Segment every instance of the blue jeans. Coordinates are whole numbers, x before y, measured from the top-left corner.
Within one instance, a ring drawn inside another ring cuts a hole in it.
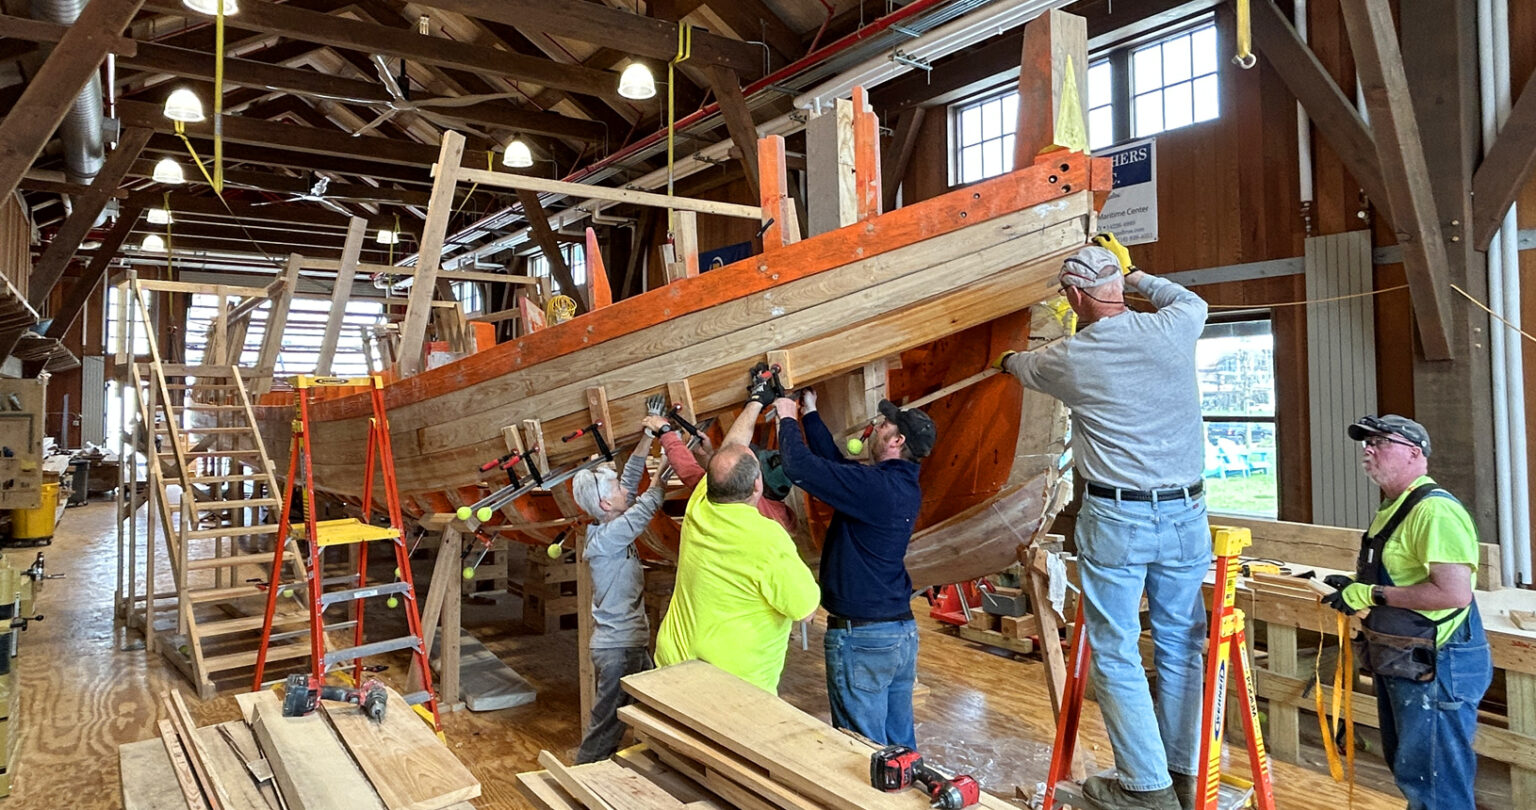
[[[1091,674],[1123,787],[1132,791],[1151,791],[1171,786],[1170,772],[1197,774],[1202,688],[1202,650],[1207,626],[1201,586],[1213,553],[1203,497],[1149,503],[1086,495],[1075,526],[1086,631],[1091,649]],[[1139,652],[1140,625],[1139,611],[1143,590],[1148,600],[1158,690],[1155,705]]]
[[[916,749],[912,696],[918,646],[916,621],[909,619],[843,629],[828,629],[824,639],[827,686],[833,725],[859,734],[881,745],[904,745]]]
[[[623,677],[655,668],[650,655],[645,647],[590,649],[595,684],[593,705],[590,710],[589,726],[576,755],[575,764],[586,764],[607,759],[617,751],[625,730],[617,715],[618,708],[633,702],[632,697],[622,690],[620,681]]]
[[[1491,651],[1475,606],[1463,623],[1437,652],[1435,680],[1421,683],[1394,677],[1378,677],[1378,713],[1385,758],[1410,810],[1474,808],[1474,783],[1477,761],[1473,746],[1479,704],[1492,679]]]

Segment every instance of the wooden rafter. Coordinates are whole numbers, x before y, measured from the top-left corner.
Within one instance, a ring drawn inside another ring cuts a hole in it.
[[[758,197],[758,175],[756,147],[759,135],[742,92],[738,75],[728,68],[710,65],[706,73],[714,91],[731,138],[740,154],[742,168],[753,197]]]
[[[517,195],[535,243],[539,246],[550,267],[551,275],[561,292],[569,296],[577,302],[578,312],[590,310],[589,303],[574,281],[574,277],[565,260],[537,193],[528,189],[517,189]]]
[[[74,102],[79,90],[98,69],[102,61],[118,41],[122,32],[142,5],[144,0],[98,0],[88,4],[0,123],[0,200],[9,197],[21,177],[31,165]]]
[[[1397,30],[1387,0],[1343,0],[1341,7],[1365,100],[1373,122],[1377,158],[1395,218],[1424,357],[1429,360],[1448,360],[1454,357],[1450,339],[1449,281],[1445,271],[1446,255],[1424,153],[1397,40]]]
[[[882,167],[883,175],[882,181],[883,211],[895,210],[897,193],[915,152],[919,133],[925,116],[925,108],[914,107],[902,111],[895,124],[891,147],[887,154],[887,159]]]
[[[239,25],[245,29],[369,53],[381,53],[409,58],[415,61],[504,76],[541,85],[603,98],[617,98],[617,74],[582,67],[557,65],[545,60],[420,34],[414,32],[258,0],[248,0],[240,5]],[[152,0],[145,5],[157,11],[200,19],[206,18],[167,0]]]
[[[400,358],[401,373],[405,376],[412,376],[421,370],[422,350],[436,287],[442,249],[452,208],[457,177],[464,149],[464,137],[456,132],[450,131],[444,134],[437,163],[429,212],[416,265],[416,276],[409,296],[405,321],[401,327]]]
[[[69,27],[45,21],[0,14],[0,29],[6,38],[35,42],[60,43]],[[140,44],[128,37],[114,37],[110,39],[109,52],[121,58],[134,56]]]
[[[70,262],[118,187],[120,182],[147,141],[150,133],[142,129],[130,129],[125,132],[117,147],[111,152],[87,193],[76,198],[71,214],[49,244],[33,268],[28,285],[29,303],[36,309],[41,310]]]
[[[1271,0],[1259,0],[1252,5],[1252,22],[1255,45],[1266,59],[1266,66],[1272,68],[1302,105],[1311,120],[1379,211],[1391,221],[1397,222],[1377,158],[1377,149],[1370,130],[1352,102],[1347,98],[1309,47],[1302,41],[1290,22]]]
[[[111,261],[115,258],[132,231],[143,209],[139,203],[132,202],[120,208],[117,222],[101,241],[101,245],[95,252],[80,278],[76,279],[67,292],[61,305],[54,309],[52,321],[44,337],[62,339],[78,318],[90,297],[100,289]]]
[[[1486,251],[1510,207],[1536,170],[1536,74],[1526,83],[1505,124],[1475,174],[1473,179],[1472,222],[1474,244],[1477,249]]]
[[[655,59],[671,60],[677,53],[677,29],[672,23],[581,0],[423,0],[422,5],[456,12],[468,16],[536,30],[552,35],[612,48]],[[697,30],[692,35],[692,61],[700,65],[718,65],[736,70],[740,75],[755,77],[762,74],[761,52],[754,46],[742,41]]]
[[[804,55],[805,49],[800,36],[787,25],[774,10],[761,0],[713,0],[703,4],[733,30],[742,41],[764,41],[779,58],[777,64],[787,63]]]

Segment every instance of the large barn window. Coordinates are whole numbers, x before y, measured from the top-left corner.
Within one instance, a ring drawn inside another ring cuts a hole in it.
[[[329,299],[296,298],[291,301],[275,371],[278,376],[313,373],[318,363],[320,349],[331,308]],[[369,373],[363,346],[362,327],[372,326],[381,322],[384,307],[380,300],[348,300],[330,373],[340,376],[360,376]],[[201,363],[207,348],[209,327],[217,314],[217,295],[195,294],[188,309],[186,328],[186,357],[189,364]],[[241,365],[248,368],[256,365],[271,305],[265,301],[251,316],[240,358]]]
[[[1239,317],[1215,318],[1207,325],[1197,345],[1197,365],[1204,426],[1205,484],[1210,511],[1275,518],[1278,514],[1277,454],[1275,409],[1274,342],[1269,316],[1249,313]]]
[[[1208,23],[1132,50],[1130,62],[1132,85],[1132,116],[1134,136],[1138,138],[1217,118],[1219,111],[1218,65],[1220,61],[1215,23]]]
[[[954,145],[952,177],[956,184],[967,184],[1002,174],[1014,169],[1015,134],[1018,116],[1018,90],[1008,91],[951,107],[951,141]],[[1088,132],[1090,148],[1098,148],[1115,143],[1114,116],[1113,67],[1106,59],[1091,63],[1088,72]]]
[[[583,287],[587,281],[584,245],[566,242],[561,245],[561,253],[571,271],[574,281],[578,287]],[[550,265],[543,252],[532,254],[528,262],[528,275],[537,278],[552,278]],[[558,291],[568,295],[574,294],[570,291]]]

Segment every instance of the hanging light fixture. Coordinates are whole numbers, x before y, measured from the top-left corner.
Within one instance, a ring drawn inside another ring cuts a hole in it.
[[[183,0],[183,5],[190,10],[207,15],[214,15],[218,13],[221,0]],[[239,10],[237,0],[222,0],[223,13],[226,17],[236,15]]]
[[[172,216],[170,211],[165,208],[152,208],[147,211],[147,219],[150,224],[159,225],[172,224]]]
[[[165,243],[162,237],[156,234],[150,234],[145,236],[141,244],[141,250],[148,252],[152,252],[161,253],[165,252]]]
[[[503,155],[503,164],[511,168],[527,168],[532,166],[534,161],[529,146],[520,138],[514,138],[506,144]]]
[[[163,111],[165,117],[173,121],[188,123],[205,121],[205,117],[202,103],[194,91],[189,88],[181,87],[172,92],[166,100]]]
[[[633,62],[622,72],[617,92],[623,97],[635,100],[642,100],[652,98],[656,93],[655,83],[650,71],[643,63]]]
[[[400,236],[398,232],[390,229],[380,229],[376,235],[376,243],[382,245],[394,245],[400,243]]]
[[[173,158],[167,157],[160,160],[155,166],[152,176],[153,180],[160,183],[178,185],[185,183],[185,177],[181,166]]]

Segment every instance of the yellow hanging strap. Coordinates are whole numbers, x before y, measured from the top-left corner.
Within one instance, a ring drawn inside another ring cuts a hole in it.
[[[166,190],[163,194],[163,201],[164,209],[167,213],[166,224],[165,247],[167,259],[167,280],[175,280],[173,261],[172,219],[170,215],[170,192]]]
[[[673,197],[675,153],[675,91],[675,67],[691,57],[691,26],[680,21],[678,29],[678,49],[674,59],[668,63],[668,126],[667,195]],[[669,210],[669,223],[671,218]]]
[[[1250,0],[1236,0],[1236,29],[1237,51],[1231,62],[1243,69],[1250,69],[1257,63],[1252,51],[1252,44]]]
[[[1348,617],[1340,613],[1337,617],[1336,631],[1340,642],[1340,654],[1334,671],[1331,719],[1325,707],[1321,677],[1323,640],[1327,635],[1320,627],[1320,640],[1314,674],[1314,701],[1331,777],[1338,783],[1348,778],[1349,799],[1352,805],[1355,782],[1355,767],[1354,760],[1355,746],[1352,704],[1354,664]],[[1344,730],[1344,758],[1342,762],[1337,747],[1338,733],[1341,723]]]
[[[222,158],[222,107],[225,37],[225,0],[218,1],[215,23],[215,69],[213,109],[214,113],[213,124],[214,171],[210,182],[216,194],[222,197],[223,183]]]

